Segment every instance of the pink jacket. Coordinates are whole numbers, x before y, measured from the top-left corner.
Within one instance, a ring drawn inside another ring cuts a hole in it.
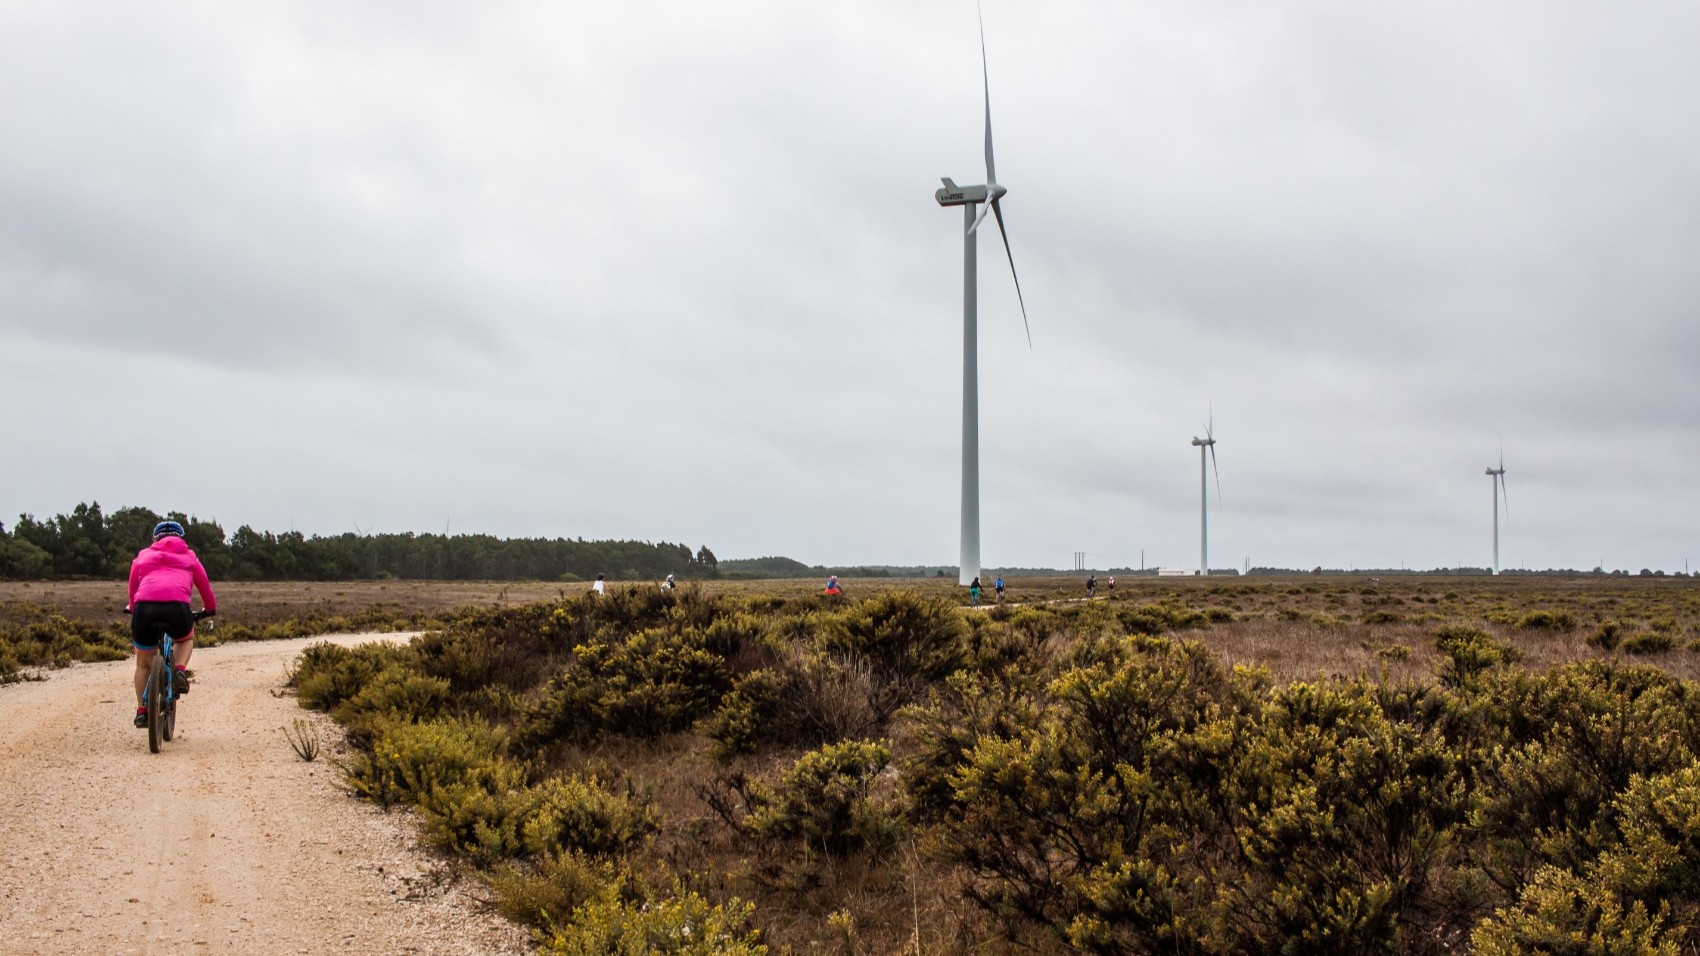
[[[216,601],[206,572],[198,558],[182,538],[173,535],[161,538],[151,546],[139,552],[131,567],[128,590],[130,608],[138,601],[190,601],[192,587],[200,594],[203,607],[210,611],[216,610]]]

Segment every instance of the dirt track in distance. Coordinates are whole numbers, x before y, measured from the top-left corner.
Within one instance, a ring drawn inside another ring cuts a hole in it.
[[[303,762],[282,733],[297,717],[310,716],[327,745],[341,736],[325,719],[299,711],[293,696],[278,697],[288,662],[314,639],[230,644],[196,650],[191,664],[199,680],[179,708],[177,736],[158,756],[147,753],[146,732],[132,727],[131,661],[81,665],[48,673],[46,681],[0,687],[0,784],[8,809],[0,821],[0,954],[175,953],[307,954],[351,953],[516,954],[530,952],[526,933],[490,913],[479,887],[453,880],[442,866],[416,850],[411,816],[384,813],[339,791],[335,770],[323,760]],[[374,639],[347,635],[339,643]]]

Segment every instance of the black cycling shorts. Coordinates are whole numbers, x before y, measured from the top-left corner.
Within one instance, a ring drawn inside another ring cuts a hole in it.
[[[142,649],[156,649],[160,642],[159,634],[162,630],[176,640],[180,640],[192,632],[195,623],[190,602],[137,601],[132,608],[132,640],[135,647]]]

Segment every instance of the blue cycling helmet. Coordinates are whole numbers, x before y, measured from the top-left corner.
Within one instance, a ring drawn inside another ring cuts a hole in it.
[[[179,522],[167,520],[156,525],[153,531],[153,539],[156,541],[166,536],[173,535],[179,537],[185,537],[185,530]]]

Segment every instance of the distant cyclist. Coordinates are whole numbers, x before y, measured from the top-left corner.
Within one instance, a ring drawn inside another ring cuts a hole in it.
[[[190,602],[191,589],[199,593],[204,610],[209,615],[216,612],[216,601],[206,570],[184,539],[184,527],[176,521],[165,521],[154,526],[153,545],[139,552],[130,569],[127,610],[132,614],[132,639],[137,659],[134,680],[137,703],[135,727],[147,727],[147,709],[142,699],[148,673],[159,644],[158,630],[163,627],[174,640],[174,687],[179,695],[189,691],[186,669],[193,650],[194,619]]]

